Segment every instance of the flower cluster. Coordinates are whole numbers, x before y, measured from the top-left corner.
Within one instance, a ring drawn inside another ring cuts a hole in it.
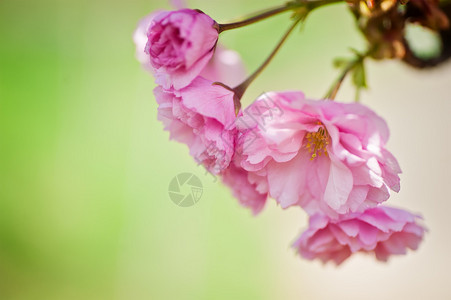
[[[386,148],[389,132],[386,122],[368,107],[358,103],[338,103],[332,99],[312,100],[299,91],[265,93],[245,109],[241,108],[240,99],[249,84],[270,60],[244,81],[244,69],[237,53],[217,44],[221,31],[242,26],[241,23],[219,24],[200,10],[181,9],[176,11],[162,11],[153,13],[142,20],[134,34],[138,59],[146,69],[154,75],[157,86],[154,91],[158,105],[158,118],[169,132],[171,138],[187,145],[194,159],[212,173],[219,176],[239,202],[256,214],[261,212],[269,198],[274,199],[283,209],[294,206],[302,207],[310,217],[309,227],[292,246],[306,259],[318,258],[324,262],[331,261],[339,264],[355,252],[373,252],[379,260],[386,260],[391,254],[404,254],[407,248],[417,249],[425,231],[417,216],[405,211],[380,205],[390,197],[390,191],[399,192],[401,170],[395,158]],[[272,57],[297,23],[286,34],[269,58]]]

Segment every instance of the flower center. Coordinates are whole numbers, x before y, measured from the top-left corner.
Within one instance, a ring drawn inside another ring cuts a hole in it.
[[[306,135],[307,141],[306,148],[310,154],[311,153],[312,153],[311,158],[311,160],[315,159],[317,156],[321,156],[324,153],[327,157],[327,148],[326,150],[327,145],[329,145],[330,138],[329,134],[326,129],[322,123],[318,122],[318,125],[323,125],[316,131],[318,132],[308,132]]]

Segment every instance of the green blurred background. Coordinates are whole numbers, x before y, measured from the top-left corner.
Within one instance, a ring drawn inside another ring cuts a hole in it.
[[[450,299],[449,273],[451,244],[449,238],[449,197],[444,188],[449,181],[450,113],[449,89],[451,65],[446,65],[433,71],[420,73],[394,62],[370,63],[368,73],[371,90],[363,94],[363,101],[386,118],[393,132],[389,147],[398,157],[404,171],[402,192],[391,199],[391,203],[424,213],[430,232],[419,251],[381,265],[369,257],[357,256],[339,268],[301,260],[288,246],[308,223],[305,214],[299,209],[280,210],[272,201],[260,216],[253,217],[232,198],[228,190],[210,176],[189,157],[186,146],[167,140],[169,136],[156,119],[156,105],[152,92],[154,81],[135,60],[132,33],[139,19],[157,8],[171,8],[166,1],[46,0],[0,0],[0,299],[332,299],[425,299]],[[313,98],[322,96],[336,75],[331,63],[334,57],[348,55],[350,46],[362,50],[365,43],[354,28],[353,19],[342,4],[322,9],[311,15],[300,33],[294,34],[270,66],[244,96],[247,103],[266,90],[301,89]],[[286,14],[250,27],[224,33],[220,41],[241,53],[249,71],[254,70],[269,52],[288,25]],[[203,10],[221,23],[281,3],[276,0],[192,1],[188,5]],[[204,186],[203,198],[194,207],[180,208],[170,201],[167,192],[169,181],[181,172],[192,172],[200,178]],[[354,98],[348,83],[339,96],[339,100]]]

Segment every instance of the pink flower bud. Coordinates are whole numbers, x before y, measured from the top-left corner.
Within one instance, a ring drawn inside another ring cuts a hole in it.
[[[197,10],[185,9],[175,11],[163,12],[156,15],[151,22],[147,30],[147,42],[145,48],[145,52],[149,57],[151,66],[156,78],[156,83],[163,86],[166,89],[173,88],[178,90],[187,86],[200,74],[213,55],[218,37],[218,31],[216,27],[216,22],[207,15]]]

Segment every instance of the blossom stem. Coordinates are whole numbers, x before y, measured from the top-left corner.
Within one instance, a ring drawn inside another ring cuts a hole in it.
[[[218,24],[219,26],[219,33],[223,32],[224,31],[242,27],[252,24],[265,19],[279,14],[288,11],[292,9],[294,7],[291,5],[287,4],[282,6],[271,9],[262,13],[246,19],[241,21],[231,23],[223,24]]]
[[[294,0],[283,5],[263,12],[254,16],[248,18],[241,21],[231,23],[223,24],[217,24],[219,33],[229,30],[246,26],[282,13],[287,11],[305,8],[310,11],[316,8],[324,5],[331,4],[339,2],[343,2],[345,0],[315,0],[311,1],[307,0]]]
[[[276,46],[271,53],[259,68],[251,75],[244,81],[233,89],[235,93],[235,95],[238,100],[239,101],[248,87],[255,79],[266,67],[271,61],[280,49],[281,47],[293,30],[304,17],[299,17],[289,28]]]

